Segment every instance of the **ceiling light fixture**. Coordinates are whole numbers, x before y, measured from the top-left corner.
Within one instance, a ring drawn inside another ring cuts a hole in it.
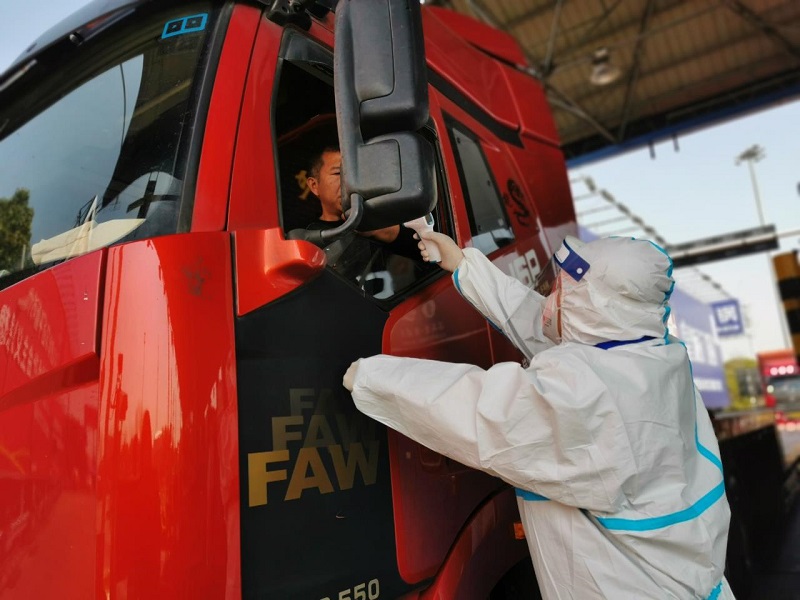
[[[610,63],[610,55],[607,48],[600,48],[594,52],[592,60],[592,71],[590,77],[590,83],[596,86],[606,86],[616,81],[620,77],[622,73],[620,69]]]

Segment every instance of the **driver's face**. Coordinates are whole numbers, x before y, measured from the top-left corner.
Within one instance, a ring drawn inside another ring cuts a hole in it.
[[[324,152],[322,158],[323,162],[317,178],[310,177],[307,181],[310,189],[320,200],[322,207],[322,220],[338,220],[342,218],[340,174],[341,170],[341,154],[337,152]]]

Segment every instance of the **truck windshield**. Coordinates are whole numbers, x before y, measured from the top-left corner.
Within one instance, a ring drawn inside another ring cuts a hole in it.
[[[218,11],[211,10],[211,3],[183,3],[169,10],[128,13],[79,46],[63,42],[64,52],[45,51],[16,82],[4,85],[0,125],[0,290],[45,267],[111,244],[177,232],[185,220],[187,187],[189,133],[193,131],[198,97],[196,90],[208,56],[208,34]]]

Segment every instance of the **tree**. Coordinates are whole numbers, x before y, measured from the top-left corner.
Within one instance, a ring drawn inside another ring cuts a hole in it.
[[[34,213],[34,209],[28,205],[30,193],[28,189],[20,188],[15,191],[11,198],[0,198],[0,270],[16,271],[23,267],[29,247],[31,238],[31,226]]]

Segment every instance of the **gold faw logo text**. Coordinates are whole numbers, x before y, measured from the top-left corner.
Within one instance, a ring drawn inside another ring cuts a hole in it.
[[[290,415],[273,417],[271,423],[273,448],[267,451],[248,453],[248,491],[250,507],[266,505],[277,492],[284,501],[300,499],[309,489],[324,494],[353,488],[358,482],[357,473],[364,485],[372,485],[376,482],[379,456],[379,442],[376,435],[375,422],[355,411],[348,397],[347,404],[338,400],[331,389],[323,389],[295,388],[289,390]]]

